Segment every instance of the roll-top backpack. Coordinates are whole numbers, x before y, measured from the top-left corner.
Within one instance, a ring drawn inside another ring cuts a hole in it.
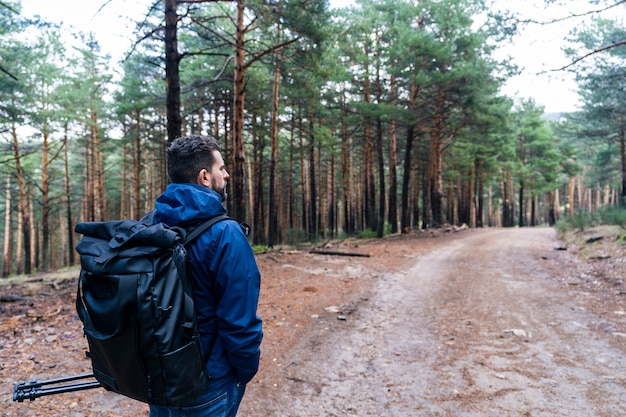
[[[229,217],[220,215],[189,230],[144,221],[124,220],[105,222],[85,222],[77,224],[76,229],[83,237],[76,247],[81,263],[76,302],[76,308],[84,329],[95,378],[107,389],[137,400],[158,405],[178,406],[186,404],[204,392],[208,383],[206,364],[209,352],[203,354],[198,333],[191,275],[185,246],[215,223]]]

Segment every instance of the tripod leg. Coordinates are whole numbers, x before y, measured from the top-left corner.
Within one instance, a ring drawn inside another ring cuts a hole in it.
[[[22,382],[14,385],[13,401],[22,402],[28,398],[31,402],[42,396],[89,389],[101,387],[101,385],[98,381],[94,381],[65,385],[59,385],[52,387],[47,387],[48,385],[61,384],[87,378],[94,378],[93,373],[66,377],[56,379],[39,381],[35,380],[28,382]]]

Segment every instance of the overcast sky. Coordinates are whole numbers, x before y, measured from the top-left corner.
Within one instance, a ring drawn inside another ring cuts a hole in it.
[[[521,96],[534,98],[538,104],[545,106],[546,112],[574,111],[578,103],[578,98],[573,75],[567,71],[554,71],[570,63],[572,59],[565,56],[561,49],[566,45],[565,39],[573,28],[582,26],[590,22],[592,18],[588,12],[600,9],[600,6],[592,6],[585,0],[568,0],[566,6],[552,5],[546,8],[543,0],[525,0],[521,1],[496,0],[496,3],[501,3],[503,8],[519,13],[522,18],[545,23],[541,24],[530,23],[522,27],[521,33],[509,44],[503,44],[498,56],[510,55],[523,70],[520,75],[512,78],[506,83],[503,92],[510,97]],[[594,13],[593,16],[609,17],[624,16],[626,9],[623,5],[602,13]]]
[[[512,97],[533,97],[538,104],[545,106],[546,112],[559,112],[575,110],[578,99],[575,90],[576,86],[571,75],[564,71],[549,71],[562,67],[569,62],[561,51],[565,37],[571,28],[589,20],[589,17],[569,19],[561,23],[553,23],[544,25],[528,24],[512,44],[503,44],[499,56],[511,55],[519,66],[523,68],[523,73],[509,80],[504,87],[503,93]],[[104,52],[110,54],[117,59],[121,58],[132,42],[132,19],[140,19],[146,11],[152,0],[107,0],[76,0],[22,0],[23,12],[26,16],[38,14],[50,20],[58,22],[62,20],[80,30],[93,31]],[[503,8],[516,11],[533,20],[547,21],[589,11],[590,7],[585,0],[573,0],[568,2],[568,8],[552,7],[544,9],[542,0],[495,0],[501,3]],[[625,13],[626,7],[621,6],[612,10],[608,16],[613,16],[617,12]],[[349,0],[332,0],[331,4],[340,6],[349,3]]]

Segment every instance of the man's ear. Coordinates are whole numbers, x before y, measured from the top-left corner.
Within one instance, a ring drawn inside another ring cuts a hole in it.
[[[203,169],[199,171],[197,178],[197,183],[208,188],[210,188],[211,181],[210,180],[210,175],[208,171],[205,169]]]

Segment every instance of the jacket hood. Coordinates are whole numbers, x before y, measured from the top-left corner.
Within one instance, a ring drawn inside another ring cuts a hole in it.
[[[156,221],[165,223],[170,226],[183,226],[187,224],[194,223],[209,219],[217,215],[227,212],[222,203],[222,197],[216,192],[203,186],[194,184],[183,184],[173,183],[169,184],[165,192],[156,199]]]

